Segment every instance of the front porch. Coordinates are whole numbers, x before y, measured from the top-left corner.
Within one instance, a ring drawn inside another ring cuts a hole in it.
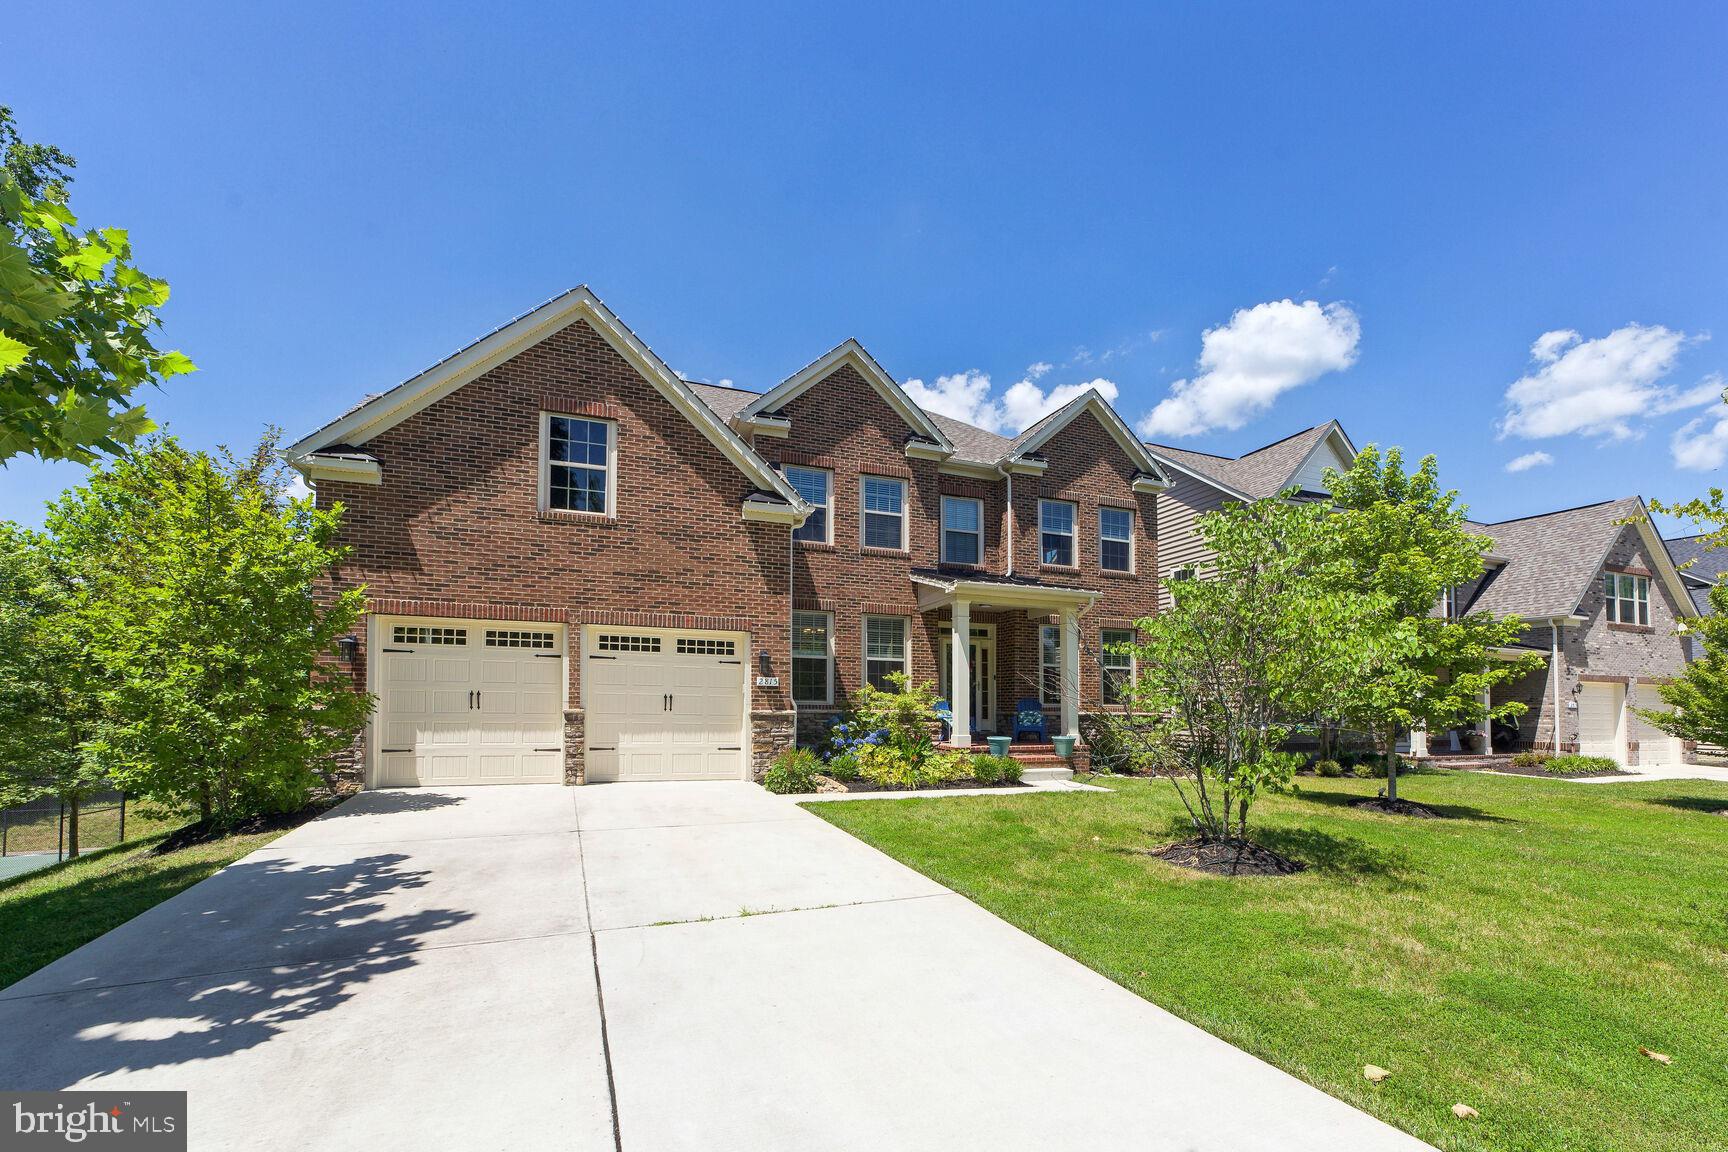
[[[1080,616],[1097,601],[1099,592],[1061,587],[1008,577],[983,577],[936,570],[917,570],[911,574],[920,611],[928,617],[946,610],[948,619],[937,622],[939,683],[952,712],[948,744],[960,747],[982,746],[985,735],[1015,736],[1022,702],[1037,709],[1045,730],[1037,735],[1038,750],[1061,762],[1049,740],[1059,735],[1079,739],[1080,695]],[[1038,755],[1028,748],[1019,755],[1029,759]],[[1042,715],[1054,701],[1053,716]]]

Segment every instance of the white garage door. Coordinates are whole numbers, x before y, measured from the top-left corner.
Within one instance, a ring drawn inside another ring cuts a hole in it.
[[[1625,759],[1623,743],[1623,685],[1586,682],[1581,685],[1579,710],[1580,752],[1585,755],[1607,757],[1623,763]]]
[[[1668,734],[1635,713],[1631,721],[1634,737],[1639,743],[1639,766],[1658,765],[1678,765],[1683,763],[1683,745],[1681,740]],[[1669,705],[1661,698],[1657,685],[1638,684],[1635,689],[1635,706],[1646,710],[1662,712],[1670,711]]]
[[[379,623],[379,757],[373,786],[391,786],[561,782],[563,778],[563,630],[547,625],[447,621],[415,622],[385,620]]]
[[[744,779],[744,672],[748,641],[743,635],[664,630],[589,628],[585,639],[581,687],[586,710],[586,773],[591,781]]]

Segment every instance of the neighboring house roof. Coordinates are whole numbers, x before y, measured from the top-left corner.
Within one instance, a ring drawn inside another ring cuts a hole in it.
[[[1154,457],[1238,499],[1253,500],[1275,495],[1290,486],[1317,451],[1330,439],[1343,460],[1354,459],[1357,452],[1337,420],[1333,420],[1297,433],[1234,459],[1161,444],[1146,445]]]
[[[761,489],[774,495],[800,520],[810,510],[785,479],[720,417],[704,398],[674,372],[584,285],[570,290],[521,315],[384,393],[368,398],[327,425],[289,446],[283,454],[303,471],[330,471],[329,455],[337,445],[351,451],[548,336],[583,319]]]
[[[1707,546],[1708,535],[1693,535],[1664,540],[1669,555],[1688,583],[1714,584],[1721,581],[1728,572],[1728,548],[1712,548]]]
[[[1637,525],[1660,576],[1685,615],[1695,614],[1693,601],[1654,529],[1642,500],[1634,496],[1525,518],[1470,527],[1494,540],[1493,552],[1506,562],[1488,573],[1466,611],[1487,611],[1497,616],[1516,615],[1532,620],[1574,616],[1627,522]]]

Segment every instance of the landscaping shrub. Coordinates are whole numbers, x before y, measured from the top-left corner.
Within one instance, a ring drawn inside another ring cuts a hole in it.
[[[1336,760],[1326,759],[1316,763],[1314,767],[1317,776],[1329,778],[1338,778],[1344,776],[1344,769]]]
[[[1543,768],[1548,762],[1554,758],[1552,753],[1536,750],[1524,750],[1513,755],[1512,762],[1513,766],[1528,768]]]
[[[885,788],[915,789],[936,786],[965,778],[971,773],[968,758],[962,753],[933,751],[922,757],[911,755],[889,744],[863,747],[858,754],[861,778]]]
[[[981,784],[990,785],[1020,782],[1022,771],[1020,763],[1011,756],[997,756],[986,754],[972,756],[970,763],[971,776]]]
[[[1080,716],[1080,735],[1087,750],[1092,771],[1105,774],[1149,775],[1152,771],[1151,759],[1137,747],[1127,726],[1128,722],[1125,716],[1108,713],[1085,713]]]
[[[850,782],[859,779],[860,769],[857,755],[849,750],[831,756],[824,765],[823,774],[837,781]]]
[[[1621,767],[1611,758],[1571,754],[1550,757],[1536,766],[1545,773],[1555,775],[1573,775],[1599,772],[1618,771]]]
[[[762,783],[768,791],[779,794],[800,794],[814,791],[815,785],[814,778],[823,766],[814,753],[807,749],[795,748],[781,753],[764,773]]]

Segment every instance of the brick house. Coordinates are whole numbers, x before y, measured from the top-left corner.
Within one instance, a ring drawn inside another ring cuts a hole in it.
[[[1677,763],[1691,759],[1693,751],[1647,722],[1635,709],[1663,709],[1656,688],[1682,671],[1691,655],[1683,621],[1698,612],[1694,591],[1683,581],[1640,499],[1632,497],[1504,522],[1469,526],[1493,540],[1482,577],[1455,591],[1436,611],[1520,616],[1529,626],[1510,657],[1534,650],[1546,658],[1543,669],[1495,690],[1494,703],[1521,699],[1529,710],[1515,722],[1461,732],[1414,734],[1414,754],[1538,749],[1602,755],[1626,764]],[[1203,571],[1209,553],[1194,524],[1213,508],[1294,490],[1299,498],[1325,499],[1324,468],[1345,468],[1357,453],[1338,421],[1329,421],[1234,459],[1154,443],[1148,447],[1174,481],[1160,499],[1159,556],[1166,597],[1168,581]]]
[[[749,777],[793,741],[816,742],[859,685],[897,670],[940,684],[954,711],[954,742],[1011,729],[1016,702],[1035,699],[1051,733],[1077,734],[1081,711],[1104,705],[1126,660],[1106,650],[1158,607],[1157,495],[1170,486],[1166,473],[1100,394],[1088,392],[1011,440],[920,409],[856,341],[848,341],[762,394],[683,381],[585,287],[547,302],[290,446],[286,455],[313,486],[319,507],[342,504],[348,556],[332,577],[335,587],[366,587],[370,611],[343,659],[379,705],[359,750],[366,785]]]

